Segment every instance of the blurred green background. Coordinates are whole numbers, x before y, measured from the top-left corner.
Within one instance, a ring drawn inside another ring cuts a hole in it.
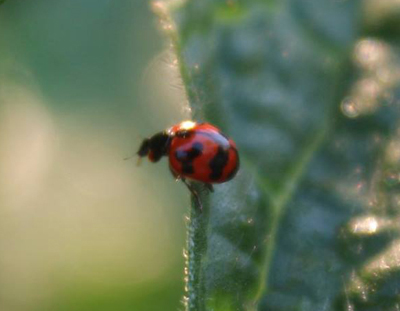
[[[0,6],[0,305],[0,311],[63,310],[182,310],[185,231],[184,216],[187,212],[188,194],[182,185],[174,182],[165,162],[154,166],[145,161],[137,168],[135,158],[130,161],[122,160],[135,152],[142,139],[188,116],[182,89],[166,41],[150,8],[150,1],[120,0],[77,1],[45,0],[27,1],[9,0]]]

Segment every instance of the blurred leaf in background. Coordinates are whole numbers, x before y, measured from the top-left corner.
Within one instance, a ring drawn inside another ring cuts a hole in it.
[[[183,274],[184,216],[188,196],[184,188],[176,185],[166,165],[135,167],[135,161],[122,161],[135,151],[142,138],[175,123],[187,115],[184,98],[170,56],[163,53],[165,46],[157,28],[157,19],[152,15],[147,1],[65,1],[42,0],[38,1],[6,1],[0,7],[0,302],[1,311],[62,310],[178,310],[183,294]]]

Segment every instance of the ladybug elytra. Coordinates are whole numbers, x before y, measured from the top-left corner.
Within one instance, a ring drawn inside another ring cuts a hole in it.
[[[234,141],[228,138],[216,127],[208,123],[198,123],[191,121],[184,121],[164,131],[157,133],[151,137],[143,140],[141,145],[137,153],[139,157],[143,157],[147,156],[151,162],[157,162],[164,156],[168,156],[170,170],[176,179],[182,180],[198,201],[200,208],[202,207],[201,203],[196,192],[186,180],[192,180],[204,183],[209,190],[213,191],[212,183],[222,183],[230,180],[235,176],[239,168],[239,156]]]

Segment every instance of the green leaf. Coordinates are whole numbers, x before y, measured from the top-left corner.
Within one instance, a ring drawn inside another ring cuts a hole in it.
[[[396,243],[399,232],[400,186],[400,143],[399,138],[400,72],[399,53],[392,41],[376,38],[364,38],[368,24],[361,17],[361,1],[288,0],[284,1],[189,0],[155,3],[155,7],[161,16],[163,28],[169,30],[178,58],[182,77],[195,119],[214,123],[235,140],[239,148],[242,166],[239,175],[231,182],[216,186],[216,192],[210,195],[197,185],[205,209],[202,213],[193,201],[188,228],[187,267],[187,310],[264,310],[348,310],[368,306],[369,310],[394,310],[399,307],[400,280],[398,276],[400,250]]]

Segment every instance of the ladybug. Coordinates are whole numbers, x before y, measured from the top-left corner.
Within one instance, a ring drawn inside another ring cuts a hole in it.
[[[218,128],[208,123],[198,123],[191,121],[183,121],[162,132],[157,133],[151,137],[143,140],[137,153],[140,159],[147,156],[151,162],[157,162],[164,156],[168,156],[170,169],[176,180],[182,180],[189,190],[195,197],[201,210],[202,206],[197,193],[187,181],[188,180],[202,182],[210,191],[214,191],[212,184],[226,182],[232,179],[236,174],[239,168],[239,155],[234,141],[225,136]]]

